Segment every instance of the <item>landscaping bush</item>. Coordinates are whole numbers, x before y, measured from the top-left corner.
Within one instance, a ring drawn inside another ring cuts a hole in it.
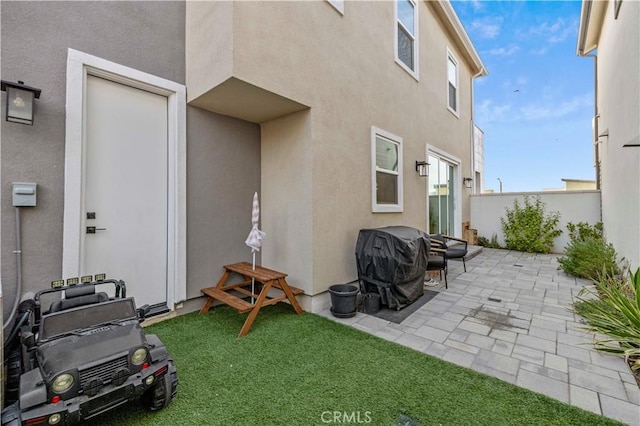
[[[570,222],[567,226],[571,240],[564,250],[566,256],[558,259],[561,269],[566,273],[575,276],[595,280],[600,278],[613,277],[620,273],[617,258],[617,254],[613,246],[605,242],[603,238],[602,227],[602,223],[591,226],[583,222],[581,222],[576,225]]]
[[[594,281],[595,289],[586,289],[586,297],[583,293],[577,297],[578,302],[574,303],[574,311],[587,321],[589,331],[609,336],[609,338],[598,340],[594,344],[596,350],[632,359],[632,369],[640,370],[640,268],[634,273],[629,272],[629,279],[627,280],[612,277],[602,277]]]
[[[477,242],[480,246],[488,248],[494,248],[499,249],[504,248],[498,243],[497,238],[497,234],[494,233],[491,238],[491,240],[487,239],[486,237],[480,236],[478,238]]]
[[[506,219],[501,217],[501,223],[507,249],[537,253],[549,253],[553,245],[553,240],[563,232],[557,227],[560,217],[560,212],[552,212],[547,215],[545,211],[546,207],[545,203],[538,197],[531,203],[529,196],[524,196],[524,206],[521,206],[516,198],[512,209],[506,208]]]
[[[582,241],[588,238],[603,239],[603,222],[598,222],[592,226],[585,222],[580,222],[577,224],[570,222],[566,225],[569,232],[569,236],[571,241],[580,240]]]

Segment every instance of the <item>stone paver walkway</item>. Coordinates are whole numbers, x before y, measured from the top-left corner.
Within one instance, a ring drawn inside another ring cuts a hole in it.
[[[363,313],[347,319],[334,318],[327,309],[321,315],[380,337],[462,366],[490,375],[524,388],[547,395],[563,402],[633,425],[640,425],[640,392],[634,378],[623,359],[595,352],[592,347],[593,335],[582,330],[578,317],[570,312],[568,308],[582,287],[589,282],[568,276],[557,269],[557,256],[523,253],[485,248],[479,255],[467,262],[467,273],[463,271],[461,262],[450,261],[449,289],[442,288],[437,296],[398,325]]]

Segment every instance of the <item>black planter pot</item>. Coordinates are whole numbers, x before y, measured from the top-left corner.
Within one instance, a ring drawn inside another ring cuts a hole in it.
[[[364,296],[364,312],[368,314],[375,314],[380,311],[381,297],[378,293],[366,293]]]
[[[329,287],[329,289],[331,300],[331,311],[334,316],[340,318],[344,318],[353,317],[356,313],[356,303],[358,291],[358,286],[347,284],[337,284]]]

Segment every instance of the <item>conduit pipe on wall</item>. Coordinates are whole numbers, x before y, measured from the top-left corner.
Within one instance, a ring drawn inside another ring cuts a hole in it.
[[[3,335],[7,335],[14,318],[19,304],[22,285],[22,261],[21,238],[21,208],[16,206],[15,209],[15,223],[16,245],[15,251],[13,252],[16,256],[16,291],[12,308],[9,315],[3,325]]]

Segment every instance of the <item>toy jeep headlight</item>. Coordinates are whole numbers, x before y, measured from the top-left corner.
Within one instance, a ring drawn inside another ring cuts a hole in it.
[[[148,352],[146,348],[142,347],[134,351],[131,357],[131,363],[135,365],[139,365],[143,363],[146,359],[148,354]]]
[[[49,417],[48,422],[51,425],[55,425],[59,423],[62,419],[62,417],[60,413],[55,413]]]
[[[52,390],[56,393],[61,394],[70,389],[74,382],[74,376],[68,373],[64,373],[57,376],[54,380],[52,384]]]

